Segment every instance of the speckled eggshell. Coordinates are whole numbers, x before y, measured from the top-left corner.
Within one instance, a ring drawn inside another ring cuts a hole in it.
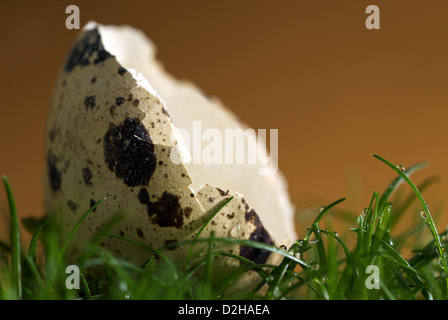
[[[246,201],[242,194],[234,191],[225,191],[213,186],[207,185],[198,192],[197,197],[205,211],[207,215],[215,213],[219,208],[230,196],[234,198],[218,212],[208,226],[204,229],[204,233],[208,235],[213,231],[216,238],[231,238],[244,239],[261,242],[271,245],[275,244],[270,234],[264,227],[258,215],[255,211]],[[215,245],[215,250],[222,249],[227,252],[239,255],[253,261],[258,264],[275,264],[279,262],[281,257],[268,251],[254,248],[249,246],[232,245],[234,246],[225,245],[220,248],[219,241]],[[216,267],[215,271],[218,275],[222,269],[227,273],[230,268],[237,268],[240,264],[238,260],[221,256],[218,256],[214,263]],[[237,282],[236,287],[247,287],[258,279],[260,279],[257,272],[251,270],[244,274],[244,278]]]
[[[208,236],[213,229],[217,238],[231,236],[274,244],[273,240],[255,212],[245,201],[242,195],[208,186],[194,193],[190,186],[192,181],[184,165],[173,163],[170,159],[171,150],[178,147],[178,141],[173,138],[175,129],[163,101],[148,84],[142,85],[136,72],[125,69],[103,45],[99,31],[94,24],[80,32],[64,63],[55,87],[54,94],[48,115],[45,139],[45,187],[48,212],[60,214],[61,233],[66,236],[83,214],[100,199],[107,197],[87,218],[78,230],[69,250],[71,259],[75,259],[84,248],[84,244],[100,231],[114,216],[123,215],[124,219],[110,233],[139,241],[153,248],[158,249],[169,243],[193,238],[200,227],[218,204],[233,195],[234,199],[217,215],[204,231],[203,235]],[[136,263],[143,263],[151,255],[148,251],[136,245],[120,240],[106,237],[100,244],[109,249],[118,257]],[[225,248],[230,252],[239,254],[258,263],[265,263],[270,255],[266,252],[236,245]],[[179,261],[185,259],[188,251],[184,246],[167,251],[168,255]],[[217,263],[228,267],[236,266],[237,262],[217,259]],[[232,233],[235,226],[238,232]]]

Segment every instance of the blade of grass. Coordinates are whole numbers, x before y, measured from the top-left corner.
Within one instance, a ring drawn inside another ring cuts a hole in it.
[[[347,260],[351,259],[352,257],[352,253],[349,249],[348,247],[344,242],[344,241],[339,238],[339,236],[334,233],[330,232],[329,231],[328,235],[337,241],[343,249],[345,255]]]
[[[423,275],[413,268],[406,259],[405,259],[396,251],[394,247],[393,247],[383,240],[381,242],[382,247],[386,250],[385,251],[388,253],[397,261],[400,266],[411,272],[416,276],[417,282],[421,283],[421,278],[423,278]]]
[[[65,253],[68,247],[76,232],[82,223],[87,217],[90,213],[94,211],[98,205],[102,203],[106,198],[102,198],[89,209],[83,215],[78,221],[67,236],[58,252],[56,258],[55,265],[58,269],[61,266]],[[47,288],[51,288],[58,274],[56,270],[52,270],[52,272],[49,279],[46,284]]]
[[[83,274],[84,273],[80,273],[80,277],[84,291],[84,300],[92,300],[92,298],[89,286]]]
[[[277,299],[283,295],[280,288],[282,282],[287,270],[295,269],[295,264],[289,259],[283,259],[283,260],[277,269],[273,271],[274,279],[265,296],[265,299]],[[341,202],[345,201],[345,197],[335,201],[329,205],[324,207],[320,212],[309,229],[303,240],[301,244],[297,242],[293,244],[289,251],[295,252],[299,251],[300,256],[302,256],[303,252],[308,245],[312,234],[315,233],[317,237],[321,235],[318,232],[319,228],[318,224],[329,210]],[[320,247],[320,251],[324,251],[320,253],[320,258],[326,262],[325,254],[325,250]],[[318,242],[322,242],[321,238]]]
[[[59,255],[58,261],[61,262],[66,251],[68,247],[76,232],[82,223],[87,217],[90,213],[94,211],[102,202],[106,200],[106,198],[104,197],[92,206],[78,221],[72,229],[66,238],[61,248]]]
[[[388,231],[389,220],[391,215],[391,203],[386,201],[381,209],[381,211],[379,217],[379,219],[376,230],[371,243],[371,246],[366,248],[369,252],[372,257],[377,255],[377,250],[381,242],[384,238],[386,234]]]
[[[375,204],[377,208],[378,207],[379,199],[379,193],[376,191],[374,191],[368,208],[364,209],[363,214],[365,217],[363,228],[367,230],[373,225],[376,223],[376,218],[374,210],[374,206]]]
[[[311,236],[315,231],[318,227],[318,225],[321,220],[329,210],[338,204],[346,200],[346,198],[342,198],[335,201],[329,205],[324,207],[323,209],[316,218],[309,229],[303,240],[303,245],[302,243],[301,247],[306,247],[309,243]]]
[[[427,205],[423,197],[420,192],[415,185],[409,178],[409,177],[389,161],[377,155],[373,154],[373,156],[381,161],[390,167],[395,171],[405,180],[415,193],[421,204],[426,217],[425,221],[429,226],[436,244],[438,252],[445,274],[448,274],[448,265],[447,260],[445,256],[439,234],[436,227],[431,214]],[[445,282],[447,291],[448,291],[448,278],[445,278]]]
[[[205,299],[211,299],[212,291],[212,279],[213,263],[215,256],[213,251],[214,247],[214,241],[215,235],[213,230],[210,235],[210,241],[209,239],[206,257],[206,261],[207,261],[205,268],[204,281],[202,287],[203,288],[202,293],[202,298]]]
[[[227,287],[240,277],[246,272],[252,270],[258,273],[262,279],[262,282],[264,285],[266,278],[269,275],[261,268],[270,268],[274,269],[278,266],[271,265],[258,265],[249,260],[250,262],[246,264],[246,263],[240,266],[230,273],[219,282],[216,287],[216,293],[219,294],[224,291]],[[239,260],[242,261],[239,256],[233,255],[227,255],[225,252],[220,255],[226,255],[230,257],[234,257]],[[254,289],[254,293],[258,291],[258,289]]]
[[[37,292],[39,291],[42,286],[42,278],[40,273],[39,272],[35,262],[31,256],[27,255],[24,258],[24,262],[26,262],[25,266],[26,266],[28,273],[26,277],[24,278],[24,282],[23,286],[25,287],[30,284],[31,289]],[[33,297],[33,292],[30,296],[29,294],[28,297],[24,296],[25,300]]]
[[[398,225],[398,221],[402,218],[403,214],[409,209],[411,205],[415,200],[415,196],[412,192],[404,202],[403,200],[403,202],[391,217],[391,228],[392,228]],[[436,176],[433,176],[426,179],[417,187],[421,194],[426,189],[433,184],[439,181],[440,181],[440,177]]]
[[[11,285],[16,294],[18,299],[22,298],[21,268],[21,257],[20,238],[19,221],[15,201],[11,187],[9,182],[6,176],[2,176],[2,178],[6,191],[8,201],[9,205],[10,215],[10,237],[11,269],[12,283]]]
[[[190,246],[185,266],[186,266],[187,270],[191,261],[193,250],[201,234],[205,228],[212,220],[216,215],[218,213],[235,197],[231,196],[230,198],[226,200],[218,207],[216,211],[211,214],[196,234]]]
[[[380,209],[379,199],[380,199],[379,193],[375,191],[368,209],[368,213],[364,221],[364,230],[368,231],[364,241],[364,252],[371,252],[373,237],[375,230],[375,226],[377,223],[378,214]]]
[[[235,238],[214,238],[214,242],[220,242],[224,244],[239,244],[243,246],[247,246],[252,247],[256,249],[264,250],[279,254],[298,263],[302,266],[306,268],[310,268],[310,265],[303,260],[293,255],[287,251],[280,249],[273,245],[268,245],[264,243],[252,240],[248,240]],[[178,241],[176,245],[191,244],[193,240],[181,240],[183,241]],[[198,243],[207,243],[209,240],[209,238],[200,238],[195,241]]]
[[[37,242],[39,235],[44,227],[50,222],[55,219],[56,215],[52,216],[48,217],[37,229],[33,234],[29,244],[28,255],[35,263],[36,261]]]
[[[319,269],[327,271],[327,260],[326,255],[327,255],[324,243],[323,242],[322,236],[322,232],[320,229],[316,229],[315,233],[316,239],[317,240],[316,247],[319,259]]]
[[[446,300],[446,299],[440,289],[441,289],[433,275],[428,269],[424,269],[423,272],[425,277],[427,288],[428,289],[430,289],[432,294],[433,294],[434,299],[439,300]]]
[[[327,233],[326,239],[327,249],[327,265],[326,276],[327,278],[325,282],[326,289],[329,294],[330,300],[335,296],[336,282],[339,271],[338,252],[338,248],[334,237],[327,235],[332,233]]]
[[[390,196],[398,187],[404,180],[401,174],[400,176],[396,177],[388,186],[381,196],[380,199],[379,203],[380,207],[382,207],[385,201],[386,202]],[[429,165],[425,162],[423,162],[415,165],[407,169],[405,173],[406,176],[410,176],[413,173]],[[403,173],[400,169],[395,166],[394,167],[394,168]]]
[[[281,295],[282,297],[283,293],[280,288],[282,280],[286,273],[289,267],[289,261],[285,262],[287,263],[281,263],[277,269],[276,267],[274,278],[265,296],[265,299],[269,300],[274,299],[278,299]]]
[[[178,279],[179,276],[176,268],[171,260],[164,254],[160,251],[152,248],[138,241],[132,239],[106,233],[103,233],[103,235],[114,238],[134,244],[139,246],[145,249],[161,258],[168,266],[172,271],[172,275],[174,279]]]
[[[383,293],[384,291],[385,297],[389,300],[396,300],[395,296],[392,293],[389,289],[387,285],[387,284],[380,280],[380,289]]]

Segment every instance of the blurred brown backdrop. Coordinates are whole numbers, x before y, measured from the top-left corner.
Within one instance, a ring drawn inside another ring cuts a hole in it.
[[[367,205],[373,190],[381,191],[394,176],[393,172],[370,155],[374,152],[406,167],[421,161],[429,161],[431,166],[414,176],[416,183],[433,174],[440,175],[441,181],[427,190],[425,199],[433,207],[443,206],[446,202],[448,167],[446,144],[448,129],[446,125],[448,94],[447,86],[448,4],[447,0],[417,1],[362,1],[354,0],[284,1],[236,0],[216,1],[26,1],[0,0],[0,93],[0,173],[7,175],[15,192],[18,210],[22,216],[43,215],[42,171],[44,163],[43,146],[45,121],[54,83],[63,58],[78,31],[65,29],[65,6],[76,3],[80,9],[82,26],[91,19],[106,24],[129,24],[141,28],[157,45],[159,59],[163,61],[167,70],[179,78],[190,79],[210,94],[216,96],[254,128],[279,129],[279,166],[289,181],[290,195],[300,209],[324,204],[345,196],[349,197],[345,207],[359,212]],[[367,30],[365,26],[365,9],[370,4],[377,4],[381,11],[381,30]],[[6,199],[2,188],[0,199],[2,217],[6,206]],[[6,230],[5,219],[1,218],[0,230]]]

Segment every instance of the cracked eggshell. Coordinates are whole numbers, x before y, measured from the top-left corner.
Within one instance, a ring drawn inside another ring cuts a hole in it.
[[[156,51],[155,47],[142,31],[128,26],[100,26],[102,39],[106,46],[112,50],[118,61],[127,68],[138,70],[164,100],[173,121],[177,128],[183,129],[182,133],[188,132],[184,137],[186,142],[190,141],[190,148],[193,140],[195,121],[200,120],[200,125],[203,132],[209,129],[220,133],[224,141],[227,129],[234,130],[245,130],[249,128],[233,113],[214,97],[207,96],[196,86],[190,82],[179,81],[165,71],[162,65],[156,58]],[[200,165],[184,162],[186,167],[192,179],[192,188],[197,191],[204,185],[209,184],[240,192],[256,210],[264,224],[277,242],[287,245],[296,239],[293,220],[294,209],[289,199],[286,181],[279,170],[275,174],[267,175],[260,174],[260,170],[266,170],[268,166],[260,164],[214,164]],[[256,138],[250,135],[247,139],[251,154],[255,154],[258,146],[261,154],[266,153],[266,147],[262,142],[257,146]],[[237,153],[234,145],[233,154]],[[276,94],[264,92],[260,94]],[[276,144],[271,142],[271,147]],[[275,160],[270,162],[276,164]]]
[[[291,225],[288,199],[287,209],[261,218],[240,193],[229,191],[225,181],[221,184],[212,177],[182,163],[172,163],[170,156],[172,150],[183,153],[184,144],[173,123],[169,106],[164,101],[172,101],[174,113],[178,119],[191,117],[188,107],[193,97],[201,93],[192,86],[178,83],[168,75],[163,74],[160,67],[146,50],[152,45],[142,37],[141,32],[129,27],[118,28],[89,23],[78,35],[64,63],[56,84],[47,122],[45,141],[46,170],[44,179],[48,212],[60,212],[62,234],[66,235],[86,211],[102,197],[108,198],[90,214],[78,230],[70,248],[70,256],[75,259],[89,240],[116,215],[123,215],[124,219],[110,233],[136,240],[157,249],[175,241],[192,239],[211,213],[230,196],[235,197],[212,221],[202,233],[206,238],[213,230],[218,238],[231,236],[279,245],[286,239],[293,240],[294,234],[284,225]],[[148,259],[150,253],[141,247],[113,238],[105,238],[101,244],[123,259],[141,264]],[[262,192],[257,196],[267,203],[266,197],[273,196],[273,202],[285,203],[285,194],[275,196],[285,188],[281,177],[276,180],[271,177],[260,185]],[[225,247],[227,251],[241,255],[258,263],[264,263],[276,258],[266,252],[238,245]],[[188,252],[183,246],[166,251],[168,255],[179,261],[185,260]],[[125,52],[140,60],[141,69],[133,69],[123,62]],[[210,182],[204,188],[195,188],[192,172],[200,178],[210,177]],[[236,119],[219,104],[212,102],[217,114],[224,114],[235,124]],[[217,263],[228,267],[237,266],[237,262],[219,258]],[[179,107],[179,90],[189,92],[182,103],[184,110]],[[135,47],[124,45],[120,31]],[[214,115],[207,112],[200,115],[205,121]],[[153,81],[159,85],[157,90],[151,85]],[[141,52],[136,42],[143,42]],[[163,101],[158,91],[163,92]]]

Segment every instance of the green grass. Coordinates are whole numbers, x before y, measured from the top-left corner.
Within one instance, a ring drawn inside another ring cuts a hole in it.
[[[437,230],[434,213],[430,212],[421,191],[437,180],[430,178],[417,187],[409,176],[426,165],[418,164],[406,170],[377,155],[372,156],[393,170],[397,176],[381,193],[374,191],[367,207],[351,217],[344,230],[333,231],[332,226],[342,210],[337,206],[346,199],[340,199],[322,207],[306,230],[300,230],[305,236],[293,243],[289,248],[282,246],[276,247],[257,242],[232,238],[217,238],[213,233],[207,238],[200,236],[204,228],[231,198],[226,202],[206,221],[193,240],[180,242],[171,245],[184,246],[188,256],[186,261],[172,261],[166,253],[169,248],[151,248],[142,243],[109,233],[107,225],[85,249],[85,253],[77,264],[79,268],[79,289],[68,289],[66,283],[71,281],[71,273],[66,273],[67,263],[65,253],[77,230],[82,227],[83,220],[99,205],[108,199],[102,199],[84,215],[65,239],[60,239],[57,229],[58,220],[56,216],[48,216],[44,221],[22,220],[33,236],[27,247],[20,246],[19,222],[13,194],[7,178],[2,177],[9,205],[10,243],[0,243],[0,299],[186,299],[264,299],[268,300],[289,299],[311,299],[330,300],[355,299],[420,300],[448,299],[448,265],[445,251],[448,234]],[[99,245],[101,237],[112,237],[144,248],[150,257],[142,266],[119,259]],[[222,251],[223,245],[236,243],[280,254],[281,260],[277,265],[259,265],[241,256]],[[215,279],[214,262],[218,256],[239,260],[239,266]],[[254,286],[235,291],[230,290],[233,283],[249,271],[256,272],[260,278]],[[395,231],[403,219],[418,217],[414,225],[400,233]],[[397,191],[402,183],[409,193],[408,197],[399,196]],[[198,255],[195,249],[200,242],[202,253]]]

